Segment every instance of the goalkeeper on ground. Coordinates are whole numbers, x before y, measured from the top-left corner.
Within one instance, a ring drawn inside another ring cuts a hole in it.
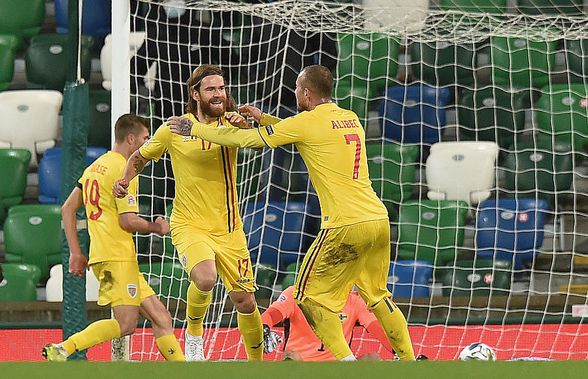
[[[281,322],[284,322],[283,359],[311,361],[336,361],[335,356],[325,347],[314,333],[296,302],[293,296],[294,287],[290,286],[284,290],[277,300],[271,304],[262,315],[262,320],[264,327],[265,346],[268,353],[277,350],[278,346],[283,340],[278,335],[269,329]],[[351,292],[343,309],[338,315],[341,322],[345,338],[348,344],[351,344],[354,328],[357,322],[361,325],[374,337],[379,341],[386,350],[393,352],[386,335],[373,314],[368,310],[366,305],[357,292]],[[369,354],[364,358],[380,358],[377,353]]]

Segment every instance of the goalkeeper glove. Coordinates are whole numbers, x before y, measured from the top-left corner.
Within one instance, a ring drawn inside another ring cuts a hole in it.
[[[276,332],[271,331],[269,326],[264,324],[263,326],[264,346],[264,353],[271,353],[277,350],[278,345],[282,343],[282,339],[279,334],[275,333]]]

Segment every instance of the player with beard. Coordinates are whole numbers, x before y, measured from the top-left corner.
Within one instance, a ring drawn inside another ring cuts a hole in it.
[[[176,191],[170,223],[172,240],[178,252],[180,261],[190,278],[187,302],[187,325],[185,346],[186,360],[204,360],[203,337],[203,322],[212,297],[212,290],[219,274],[238,313],[237,320],[249,360],[261,360],[263,356],[263,331],[260,314],[254,297],[255,285],[248,248],[239,213],[236,180],[237,149],[213,144],[196,137],[182,136],[172,133],[165,122],[155,133],[150,140],[128,159],[122,178],[113,185],[114,196],[122,197],[127,193],[128,183],[143,170],[144,166],[151,160],[157,161],[166,151],[170,156],[175,179]],[[215,65],[202,65],[195,69],[187,82],[189,97],[187,112],[183,117],[197,124],[221,128],[233,126],[247,127],[246,120],[237,114],[226,112],[230,102],[222,70]]]

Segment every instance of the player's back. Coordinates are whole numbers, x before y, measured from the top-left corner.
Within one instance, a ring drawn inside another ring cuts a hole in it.
[[[297,127],[304,128],[301,142],[295,143],[307,166],[312,183],[319,197],[322,214],[322,228],[332,228],[367,221],[387,218],[387,210],[374,191],[369,178],[365,145],[365,132],[357,116],[354,112],[340,108],[334,103],[325,103],[308,112],[304,112],[294,117],[297,121]]]
[[[79,181],[83,194],[83,201],[86,213],[90,238],[90,264],[105,261],[135,261],[136,257],[132,234],[121,228],[119,221],[119,214],[127,212],[137,212],[138,208],[136,195],[137,191],[137,178],[133,179],[129,186],[129,194],[122,199],[116,199],[112,193],[112,187],[115,181],[121,177],[126,163],[125,157],[117,152],[110,151],[100,157],[87,167]]]

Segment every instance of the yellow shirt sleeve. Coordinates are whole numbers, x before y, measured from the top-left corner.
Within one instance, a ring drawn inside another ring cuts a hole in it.
[[[277,124],[278,122],[282,121],[282,119],[278,117],[273,116],[265,113],[262,113],[262,116],[260,122],[261,125],[264,126]]]
[[[307,112],[302,113],[285,119],[273,125],[262,126],[258,129],[260,135],[263,140],[269,147],[274,148],[278,146],[297,143],[303,141],[305,128],[312,127],[309,122]]]
[[[123,198],[119,199],[115,197],[115,201],[118,214],[129,213],[139,213],[138,199],[137,195],[138,191],[138,180],[136,176],[129,184],[128,190],[128,194]]]
[[[139,149],[139,152],[143,158],[150,160],[158,161],[161,157],[168,149],[169,144],[171,139],[171,132],[167,124],[162,124],[164,125],[160,126],[153,136]]]
[[[233,127],[226,127],[222,128],[214,127],[208,127],[198,123],[196,123],[192,128],[191,135],[216,144],[229,147],[252,148],[261,148],[269,146],[262,138],[258,128],[250,129],[241,129]]]

